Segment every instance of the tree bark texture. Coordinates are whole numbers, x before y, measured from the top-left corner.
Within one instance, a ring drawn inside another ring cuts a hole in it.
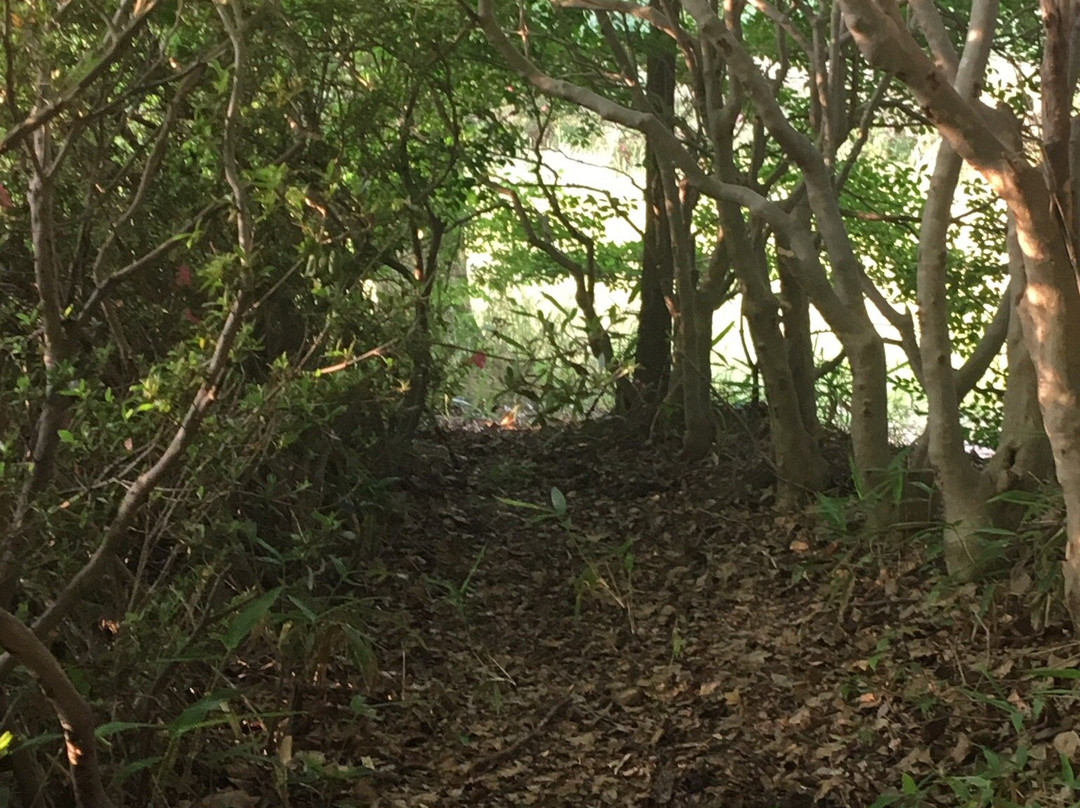
[[[985,468],[995,494],[1017,489],[1030,491],[1054,476],[1053,456],[1043,423],[1038,398],[1038,379],[1024,337],[1019,315],[1015,314],[1010,320],[1006,342],[1008,373],[1003,399],[1003,417],[1000,435],[994,456]],[[1023,292],[1025,277],[1022,252],[1016,237],[1015,228],[1010,216],[1008,237],[1010,278],[1009,295],[1014,302]],[[1007,528],[1016,527],[1023,515],[1019,507],[1002,501],[991,508],[995,526]]]

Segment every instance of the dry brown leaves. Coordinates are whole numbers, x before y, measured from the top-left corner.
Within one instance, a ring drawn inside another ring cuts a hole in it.
[[[382,656],[380,682],[373,688],[351,680],[377,708],[361,716],[347,711],[342,693],[326,692],[308,736],[295,741],[350,766],[363,761],[372,771],[342,804],[408,808],[462,806],[866,806],[908,772],[914,779],[971,766],[986,746],[1003,754],[1016,744],[1017,716],[1048,763],[1080,754],[1080,741],[1067,718],[1049,707],[1030,668],[1076,668],[1069,648],[1045,651],[1046,637],[1027,641],[1017,620],[989,612],[975,591],[939,589],[915,547],[883,549],[853,538],[830,535],[808,513],[776,513],[759,483],[763,463],[752,451],[691,468],[670,460],[671,446],[641,448],[612,429],[595,427],[581,432],[454,432],[443,437],[450,454],[412,496],[400,535],[386,537],[377,564],[394,573],[372,581],[370,595],[384,619],[375,627]],[[498,502],[497,495],[545,505],[552,485],[565,492],[572,528]],[[464,582],[482,547],[485,555],[458,599],[447,594]]]

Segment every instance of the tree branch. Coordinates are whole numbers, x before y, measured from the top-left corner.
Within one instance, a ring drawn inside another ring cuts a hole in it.
[[[908,0],[915,19],[934,55],[936,66],[950,82],[955,83],[959,58],[934,0]]]
[[[92,710],[72,683],[57,660],[28,627],[5,609],[0,609],[0,643],[11,657],[23,664],[35,677],[53,706],[63,730],[76,802],[80,808],[110,808],[112,804],[105,792],[101,781],[95,743],[95,722]]]
[[[145,25],[160,0],[144,0],[137,4],[135,13],[122,30],[115,30],[120,10],[114,18],[103,54],[93,66],[74,83],[61,93],[59,98],[51,103],[35,108],[24,120],[8,131],[0,141],[0,155],[18,144],[29,135],[50,121],[78,99],[86,89],[106,73],[114,63],[124,55],[136,35]]]
[[[230,364],[230,354],[248,310],[248,294],[242,289],[237,295],[221,328],[207,367],[206,375],[168,445],[156,462],[136,479],[123,498],[97,549],[31,626],[35,635],[42,637],[55,628],[91,587],[97,583],[114,557],[127,543],[129,529],[140,509],[153,491],[184,457],[203,419],[216,398]],[[241,278],[241,284],[247,282],[254,250],[254,228],[247,189],[241,180],[236,156],[238,120],[243,99],[243,88],[247,65],[243,37],[243,20],[239,0],[231,0],[229,7],[217,6],[219,14],[233,45],[234,69],[231,92],[224,123],[222,155],[227,181],[234,194],[240,261],[245,277]],[[12,655],[5,654],[0,657],[0,680],[13,668]]]
[[[962,366],[955,371],[955,383],[958,400],[962,400],[975,386],[998,355],[1007,337],[1012,309],[1010,289],[1006,289],[994,315],[976,346]]]

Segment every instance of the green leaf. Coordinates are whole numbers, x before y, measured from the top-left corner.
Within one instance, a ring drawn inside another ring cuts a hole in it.
[[[133,775],[158,763],[162,760],[162,756],[153,756],[135,761],[124,766],[117,772],[116,777],[119,782],[122,782]]]
[[[314,624],[318,620],[316,613],[294,595],[288,595],[288,600],[294,604],[298,608],[301,613],[310,623]]]
[[[567,510],[567,502],[564,494],[556,487],[551,487],[550,497],[554,511],[560,516],[566,515]]]
[[[218,690],[202,698],[188,707],[175,719],[167,726],[171,735],[178,736],[203,725],[209,713],[219,709],[238,693],[235,689]]]
[[[886,793],[879,796],[870,806],[870,808],[886,808],[899,802],[904,798],[901,794],[891,793]]]
[[[64,429],[60,429],[57,433],[61,442],[68,444],[72,444],[76,443],[76,439],[71,431]]]
[[[997,494],[990,498],[989,502],[1002,502],[1015,504],[1028,505],[1036,504],[1041,502],[1043,498],[1038,494],[1017,489],[1012,489]]]
[[[263,618],[280,595],[283,587],[279,587],[265,593],[251,601],[242,611],[235,616],[221,639],[227,650],[233,651],[246,639],[256,624]]]
[[[1027,672],[1034,676],[1041,676],[1050,678],[1073,679],[1080,679],[1080,669],[1068,668],[1039,668],[1035,669],[1031,669]]]
[[[1072,786],[1076,781],[1075,773],[1070,760],[1068,756],[1059,752],[1059,756],[1061,764],[1062,779],[1067,785]]]
[[[373,712],[372,706],[370,705],[362,694],[358,694],[351,699],[349,706],[350,711],[357,716],[370,716]]]
[[[29,750],[41,746],[54,744],[62,739],[63,736],[59,733],[50,732],[25,739],[21,739],[19,746],[20,750],[25,749]]]
[[[127,722],[117,721],[103,724],[95,728],[95,737],[100,739],[105,738],[133,729],[139,729],[154,728],[158,725],[139,722]]]
[[[542,511],[547,510],[544,507],[531,503],[515,499],[496,496],[495,499],[502,504],[520,508]]]

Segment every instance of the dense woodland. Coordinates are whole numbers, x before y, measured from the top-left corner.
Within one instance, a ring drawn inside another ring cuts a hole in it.
[[[558,0],[4,0],[0,135],[0,807],[513,806],[1079,806],[1080,545],[1080,0]]]

